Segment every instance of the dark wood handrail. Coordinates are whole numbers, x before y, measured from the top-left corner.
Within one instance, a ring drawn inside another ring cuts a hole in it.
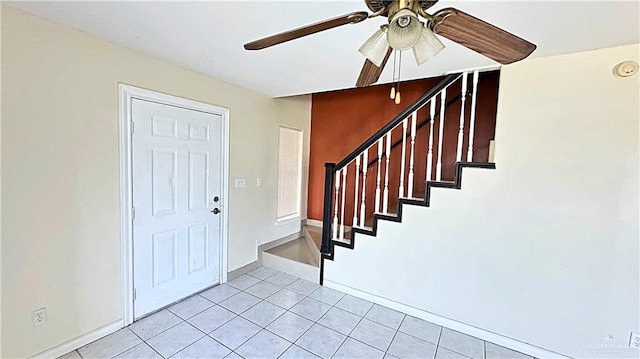
[[[445,109],[452,105],[456,103],[457,101],[461,99],[461,94],[458,94],[450,100],[445,104]],[[426,119],[419,123],[416,127],[416,132],[423,127],[429,123],[431,118],[427,117]],[[402,143],[402,138],[394,142],[391,146],[391,151]],[[367,168],[372,167],[377,163],[377,158],[371,161],[367,164]],[[435,118],[440,114],[440,109],[437,109],[434,115]],[[405,134],[404,138],[410,137],[410,133],[408,130]],[[467,90],[467,96],[469,93]]]
[[[341,169],[347,165],[376,142],[388,132],[392,130],[401,122],[411,114],[421,108],[430,100],[452,83],[456,81],[463,74],[451,74],[446,76],[443,80],[420,97],[396,116],[389,122],[359,146],[342,160],[336,164],[334,171]]]

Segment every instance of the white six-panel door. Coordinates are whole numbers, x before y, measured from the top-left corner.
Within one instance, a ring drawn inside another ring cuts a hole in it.
[[[211,212],[221,208],[222,180],[222,116],[136,99],[132,99],[133,137],[132,153],[133,201],[135,215],[133,223],[134,318],[142,316],[205,288],[219,283],[221,224],[222,215]]]

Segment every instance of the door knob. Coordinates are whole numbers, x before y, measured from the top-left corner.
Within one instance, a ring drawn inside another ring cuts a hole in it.
[[[220,213],[220,210],[218,208],[214,208],[211,212],[211,213],[216,214]]]

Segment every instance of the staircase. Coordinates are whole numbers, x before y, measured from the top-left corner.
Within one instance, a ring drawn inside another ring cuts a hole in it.
[[[449,75],[415,101],[337,164],[329,163],[325,164],[325,178],[323,219],[321,225],[316,220],[302,225],[300,238],[263,250],[262,261],[265,265],[311,281],[323,280],[324,259],[334,260],[336,245],[354,250],[356,233],[376,236],[380,221],[401,222],[405,205],[429,207],[432,188],[461,189],[463,168],[495,169],[495,165],[480,156],[474,156],[474,131],[476,106],[483,106],[478,101],[479,72],[475,72]],[[445,136],[445,119],[449,132],[456,130],[456,143],[446,143],[452,136]]]
[[[335,260],[335,245],[351,249],[355,248],[357,233],[375,237],[380,221],[402,222],[403,208],[408,205],[429,207],[432,188],[461,189],[463,169],[467,168],[496,169],[493,163],[473,161],[475,115],[478,99],[477,93],[479,74],[475,71],[448,75],[439,83],[415,101],[337,164],[325,163],[325,180],[322,228],[305,228],[316,244],[321,239],[320,280],[322,284],[324,260]],[[457,140],[454,147],[452,143],[444,143],[445,120],[457,124]],[[454,118],[446,113],[455,104],[459,105]],[[428,129],[428,135],[417,136],[417,131],[422,128]],[[419,144],[427,148],[426,153],[419,153],[415,150]],[[453,167],[456,173],[445,173],[444,169]],[[426,119],[421,121],[419,117],[426,112]],[[418,173],[418,162],[423,169]]]

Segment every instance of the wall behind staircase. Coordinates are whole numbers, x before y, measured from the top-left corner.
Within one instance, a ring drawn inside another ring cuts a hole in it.
[[[354,250],[336,247],[335,262],[325,260],[325,280],[344,285],[511,338],[573,357],[638,357],[637,350],[626,348],[631,331],[640,331],[639,220],[639,162],[640,76],[624,79],[613,78],[613,65],[625,60],[638,60],[640,46],[634,45],[525,61],[502,67],[496,135],[496,170],[468,169],[463,174],[462,190],[434,189],[430,208],[404,207],[403,223],[380,222],[377,238],[357,235]],[[614,340],[604,340],[610,334]]]
[[[324,196],[325,162],[337,163],[404,109],[444,78],[435,78],[402,82],[400,86],[403,101],[398,106],[389,98],[390,84],[321,93],[312,95],[311,127],[307,216],[311,219],[321,220]],[[487,105],[476,110],[474,145],[474,161],[488,161],[489,143],[494,137],[495,132],[499,71],[481,73],[478,91],[478,102]],[[459,127],[461,100],[457,100],[445,110],[443,178],[452,180],[455,173],[456,140]],[[424,126],[416,132],[415,151],[416,155],[415,172],[416,178],[425,179],[426,165],[426,160],[429,126]],[[397,146],[391,151],[389,188],[398,188],[402,146]],[[366,187],[368,218],[373,214],[373,204],[377,167],[376,163],[369,168]],[[448,90],[447,99],[451,102],[460,92],[461,84],[458,80]],[[346,224],[350,226],[353,210],[353,200],[348,200],[345,207]],[[353,171],[346,178],[351,184],[347,186],[346,198],[354,199]],[[418,125],[429,117],[429,105],[418,111]],[[437,158],[439,122],[436,121],[434,128],[434,158]],[[402,125],[392,132],[392,144],[402,138]],[[377,145],[369,149],[369,163],[377,158]],[[392,205],[397,202],[398,191],[391,191],[389,200]],[[417,180],[415,194],[424,190],[424,183]],[[410,138],[407,138],[407,149],[406,166],[408,170],[409,162]],[[471,106],[470,96],[467,96],[465,113],[469,114]],[[468,115],[465,128],[469,127]],[[470,86],[473,80],[471,75],[469,81]],[[381,172],[384,177],[384,163]],[[435,177],[435,165],[432,173]]]

